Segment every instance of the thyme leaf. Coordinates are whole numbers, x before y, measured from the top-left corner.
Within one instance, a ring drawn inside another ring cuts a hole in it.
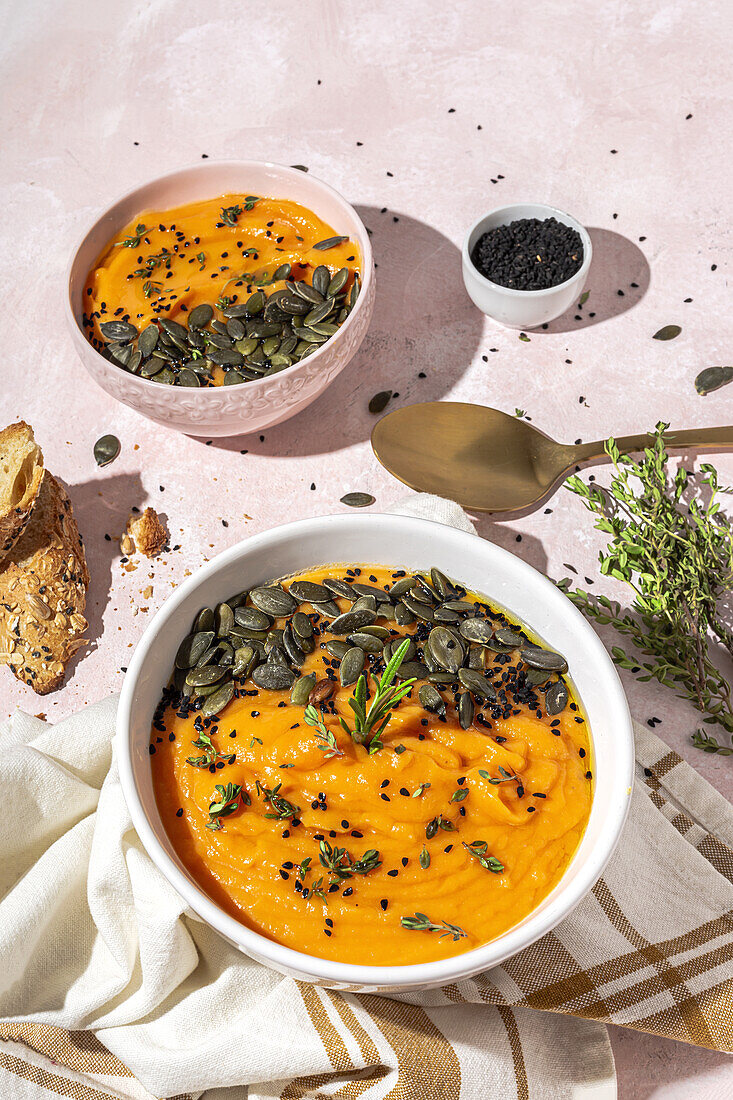
[[[504,866],[496,857],[487,855],[488,847],[485,841],[479,840],[469,845],[463,842],[463,847],[468,851],[471,856],[479,862],[481,866],[493,873],[497,874],[505,870]]]
[[[239,799],[242,789],[240,785],[229,783],[225,786],[219,784],[215,785],[216,796],[209,806],[209,820],[206,824],[207,828],[216,831],[223,828],[221,819],[234,813],[239,803]]]
[[[271,812],[265,812],[264,817],[270,819],[284,819],[297,817],[301,808],[278,794],[283,784],[278,783],[272,788],[267,787],[259,781],[255,781],[258,794],[262,796],[264,802],[272,807]]]
[[[203,750],[203,755],[199,757],[188,757],[186,762],[194,767],[203,768],[208,767],[218,759],[232,754],[217,751],[208,733],[204,731],[200,731],[197,739],[192,742],[192,745]]]
[[[461,938],[467,937],[467,933],[460,927],[447,922],[433,923],[425,914],[416,912],[414,916],[402,917],[401,924],[405,929],[417,931],[440,932],[440,939],[449,935],[455,942]]]
[[[116,242],[115,246],[119,246],[129,248],[139,248],[142,238],[148,229],[142,222],[136,225],[134,232],[125,236],[122,241]]]

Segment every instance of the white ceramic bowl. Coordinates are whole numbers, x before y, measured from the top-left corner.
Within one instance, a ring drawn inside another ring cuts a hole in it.
[[[117,717],[118,752],[121,780],[135,829],[155,864],[196,913],[248,956],[281,972],[306,981],[352,991],[392,991],[425,988],[456,981],[496,965],[545,934],[567,916],[598,879],[619,838],[630,801],[633,778],[633,735],[627,704],[615,669],[596,633],[569,600],[552,583],[520,559],[480,538],[431,521],[388,515],[328,516],[289,524],[251,538],[227,550],[184,581],[156,614],[135,650],[123,686]],[[544,640],[567,657],[573,682],[586,711],[592,738],[595,793],[586,833],[564,876],[547,898],[524,920],[494,941],[450,959],[407,966],[367,966],[324,960],[286,948],[249,929],[222,910],[194,881],[175,853],[160,820],[153,793],[148,747],[152,715],[171,670],[177,648],[196,612],[250,586],[318,564],[366,561],[411,569],[435,566],[514,613]]]
[[[372,251],[367,231],[353,207],[330,186],[302,170],[269,163],[240,161],[207,162],[163,176],[125,194],[99,216],[74,251],[68,270],[67,318],[75,348],[93,379],[110,395],[156,422],[189,434],[223,436],[260,431],[295,415],[316,399],[351,360],[365,336],[373,310],[375,290]],[[363,260],[362,287],[354,309],[336,334],[306,359],[277,374],[237,386],[196,389],[168,386],[131,374],[106,360],[89,342],[82,328],[83,292],[89,270],[110,240],[137,214],[152,209],[165,209],[191,201],[237,191],[293,200],[313,211],[340,234],[347,234],[358,243]]]
[[[592,244],[587,230],[570,215],[549,205],[537,204],[514,204],[498,208],[479,218],[467,232],[462,249],[462,273],[467,292],[476,306],[486,315],[508,327],[519,329],[535,328],[558,317],[574,304],[582,293],[587,277],[592,257]],[[546,219],[553,216],[560,222],[573,228],[581,236],[584,252],[583,263],[574,276],[554,287],[532,291],[526,291],[502,286],[488,279],[477,270],[471,258],[475,244],[483,233],[500,225],[506,225],[516,220],[528,218]]]

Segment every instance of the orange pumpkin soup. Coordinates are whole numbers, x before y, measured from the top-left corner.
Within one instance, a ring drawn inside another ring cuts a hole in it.
[[[175,674],[156,711],[150,745],[153,782],[162,820],[178,856],[204,891],[228,913],[259,933],[294,949],[329,959],[376,965],[410,964],[452,956],[490,941],[528,915],[560,880],[586,828],[592,797],[589,731],[564,673],[568,666],[482,598],[435,572],[425,575],[366,565],[323,567],[235,597],[216,609],[203,609],[178,652]],[[371,727],[369,707],[384,704]],[[357,678],[361,667],[369,675],[362,686]]]
[[[362,260],[357,242],[339,234],[313,212],[290,200],[240,194],[228,194],[162,211],[145,211],[136,216],[103,251],[88,276],[84,294],[83,326],[91,343],[118,365],[151,380],[189,386],[231,384],[281,370],[318,349],[344,322],[358,295]]]

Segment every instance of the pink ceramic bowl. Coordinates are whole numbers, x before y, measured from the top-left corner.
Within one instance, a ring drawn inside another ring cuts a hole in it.
[[[373,310],[375,289],[372,252],[367,231],[353,207],[329,185],[298,169],[259,161],[207,162],[163,176],[129,192],[106,209],[94,223],[74,252],[68,270],[67,316],[75,348],[92,378],[111,396],[160,424],[194,435],[225,436],[260,431],[295,415],[316,399],[352,359],[365,336]],[[362,288],[354,308],[337,333],[308,358],[275,375],[235,386],[195,389],[162,385],[132,374],[109,362],[91,346],[82,328],[83,291],[88,273],[105,246],[132,218],[146,210],[171,207],[195,200],[237,191],[286,198],[311,209],[340,234],[347,234],[358,243],[363,259]]]

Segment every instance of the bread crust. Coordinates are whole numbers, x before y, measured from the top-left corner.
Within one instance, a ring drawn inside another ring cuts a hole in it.
[[[166,546],[168,541],[168,533],[156,511],[148,506],[139,517],[131,516],[128,522],[128,530],[134,540],[137,550],[149,558],[157,556]]]
[[[32,428],[24,421],[20,421],[0,430],[0,562],[17,542],[29,522],[43,478],[44,471],[42,451],[35,441]]]
[[[84,614],[89,577],[83,546],[68,495],[52,475],[45,471],[34,509],[24,532],[0,566],[0,661],[7,663],[14,675],[42,695],[58,688],[63,680],[67,664],[75,652],[87,643],[83,636],[88,625]]]

